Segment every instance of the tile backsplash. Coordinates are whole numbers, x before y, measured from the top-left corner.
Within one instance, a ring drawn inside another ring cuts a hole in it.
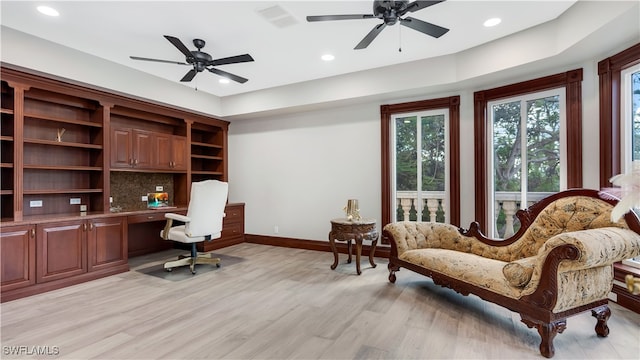
[[[169,204],[174,205],[174,187],[173,174],[153,173],[119,172],[115,171],[110,173],[110,189],[113,200],[112,207],[119,207],[124,211],[143,210],[147,208],[147,203],[142,201],[141,198],[148,193],[156,192],[156,186],[163,186],[163,192],[169,193]]]

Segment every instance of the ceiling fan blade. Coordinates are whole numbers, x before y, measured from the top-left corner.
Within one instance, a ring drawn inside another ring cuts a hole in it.
[[[197,71],[195,69],[191,69],[190,71],[186,73],[184,77],[179,81],[184,82],[188,82],[192,80],[195,76],[197,73]]]
[[[307,16],[306,18],[308,22],[326,21],[341,20],[365,19],[372,18],[377,18],[371,14],[351,14],[349,15],[329,15],[311,16]]]
[[[188,58],[193,58],[193,55],[187,47],[177,38],[172,36],[164,35],[165,38],[170,42]]]
[[[446,1],[444,0],[438,0],[434,1],[415,1],[407,5],[406,10],[399,15],[403,15],[407,12],[414,12],[425,8]]]
[[[237,82],[240,83],[244,83],[248,81],[248,79],[229,73],[218,69],[212,68],[205,68],[209,71],[213,73]]]
[[[138,60],[149,61],[166,63],[184,65],[191,65],[184,62],[180,62],[168,60],[155,59],[149,58],[140,57],[134,56],[130,56],[131,59]]]
[[[224,58],[216,59],[211,61],[209,65],[213,65],[214,66],[230,64],[236,63],[251,62],[255,60],[248,54],[244,54],[242,55],[235,56]]]
[[[438,26],[415,18],[408,17],[404,19],[400,19],[402,25],[403,25],[433,37],[438,38],[443,35],[449,31],[449,29]]]
[[[358,43],[354,49],[363,49],[367,47],[379,34],[386,26],[386,25],[387,24],[383,23],[376,26]]]

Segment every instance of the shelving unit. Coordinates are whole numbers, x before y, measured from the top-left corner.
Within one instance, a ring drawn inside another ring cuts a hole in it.
[[[7,82],[2,81],[0,87],[1,91],[0,124],[0,218],[5,219],[13,219],[14,207],[13,208],[14,198],[14,104],[14,96],[13,89],[8,86]]]
[[[191,167],[192,181],[201,181],[211,179],[226,181],[226,164],[225,160],[226,140],[226,133],[223,129],[205,124],[193,124],[191,128]]]
[[[23,198],[24,215],[64,214],[80,212],[80,205],[85,205],[90,212],[104,210],[104,151],[105,135],[103,129],[102,109],[99,102],[36,88],[31,88],[25,92],[24,100],[23,179],[24,183]]]

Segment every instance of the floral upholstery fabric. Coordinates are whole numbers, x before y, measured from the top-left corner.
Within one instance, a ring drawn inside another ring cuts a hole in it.
[[[612,205],[592,197],[572,196],[558,199],[543,209],[519,240],[507,246],[493,246],[485,244],[475,238],[461,235],[458,228],[449,224],[437,223],[400,222],[389,224],[384,229],[393,235],[399,259],[503,295],[517,299],[535,292],[541,280],[542,268],[549,253],[557,247],[566,244],[574,245],[580,253],[578,260],[565,260],[560,263],[557,276],[558,294],[554,312],[558,312],[606,298],[613,285],[613,262],[640,255],[640,234],[629,229],[623,218],[615,223],[610,220]]]
[[[512,261],[508,263],[502,269],[504,276],[511,286],[522,287],[526,285],[530,280],[533,273],[534,266],[537,262],[538,258],[534,256]]]

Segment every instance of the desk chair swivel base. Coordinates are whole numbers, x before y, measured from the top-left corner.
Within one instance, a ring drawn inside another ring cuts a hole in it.
[[[196,274],[195,265],[198,264],[215,264],[219,269],[220,265],[220,258],[215,258],[211,257],[211,254],[198,254],[196,248],[196,243],[192,243],[191,255],[180,255],[177,260],[172,261],[164,263],[164,269],[170,273],[174,267],[186,266],[188,265],[192,274]]]

